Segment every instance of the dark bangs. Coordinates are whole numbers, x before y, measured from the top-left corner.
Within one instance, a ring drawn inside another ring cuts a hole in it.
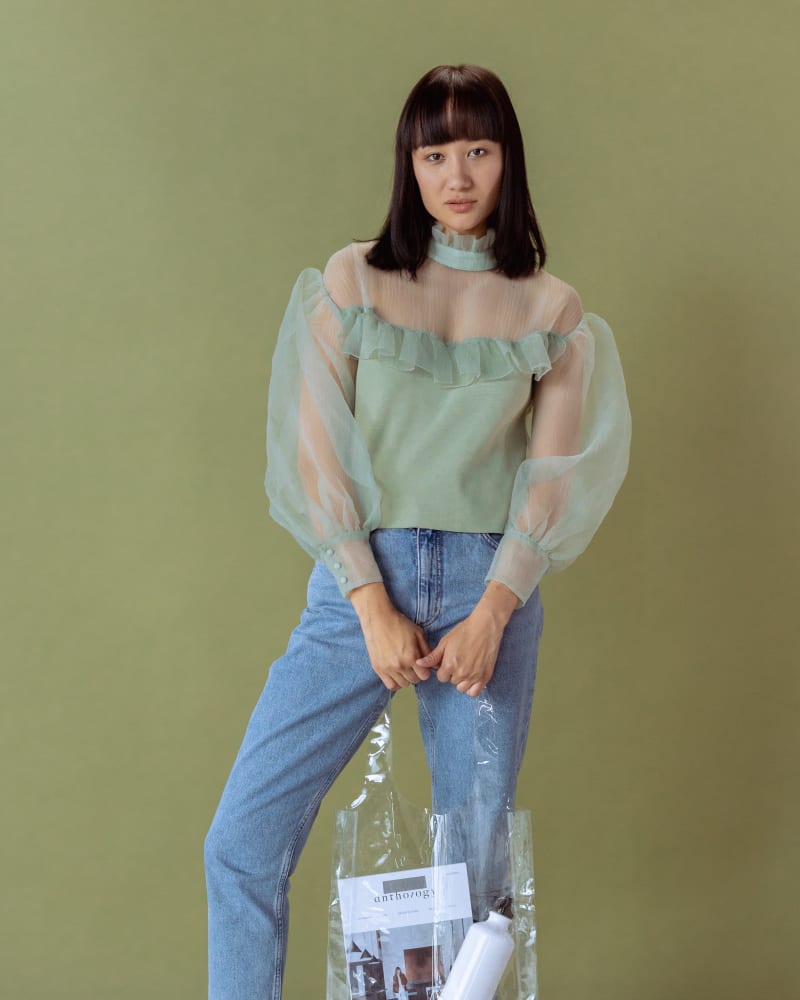
[[[435,67],[419,80],[408,96],[398,122],[395,139],[395,167],[390,208],[376,243],[365,256],[368,264],[386,270],[407,270],[412,280],[425,260],[433,218],[424,207],[412,165],[412,151],[421,146],[432,146],[459,140],[487,139],[500,143],[503,149],[503,172],[497,207],[487,219],[487,225],[495,228],[495,270],[513,278],[532,274],[545,263],[546,249],[536,218],[528,188],[522,137],[517,118],[505,87],[495,74],[480,66],[463,64],[458,66],[443,65]]]
[[[465,85],[456,88],[452,80],[439,79],[430,84],[420,95],[405,120],[401,119],[402,130],[398,137],[403,151],[410,155],[414,149],[423,146],[433,146],[463,139],[470,140],[489,139],[500,143],[504,141],[501,111],[491,102],[487,101],[485,91],[472,81],[465,81]]]

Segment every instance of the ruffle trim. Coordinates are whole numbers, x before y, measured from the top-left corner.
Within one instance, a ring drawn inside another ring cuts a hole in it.
[[[464,235],[453,232],[446,232],[438,221],[431,226],[431,237],[437,244],[467,252],[476,253],[484,252],[492,248],[495,242],[496,232],[492,227],[488,227],[486,233],[481,237],[476,237],[472,234]]]
[[[490,381],[504,378],[515,373],[531,374],[539,380],[566,349],[569,336],[545,330],[536,330],[517,340],[488,337],[477,337],[451,344],[442,340],[430,331],[397,326],[379,317],[371,307],[353,306],[340,310],[343,353],[356,358],[381,360],[402,371],[420,370],[427,372],[441,387],[461,387],[477,381]]]

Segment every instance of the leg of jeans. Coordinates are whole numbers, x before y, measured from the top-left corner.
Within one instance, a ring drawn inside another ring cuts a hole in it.
[[[417,687],[420,726],[432,776],[434,812],[446,815],[447,858],[468,861],[473,888],[476,919],[483,919],[489,906],[504,889],[508,878],[505,865],[507,811],[514,806],[517,779],[526,745],[535,683],[538,649],[543,623],[543,611],[538,587],[523,607],[514,611],[504,631],[493,675],[483,695],[476,699],[457,691],[452,684],[438,682],[435,677]],[[494,553],[491,540],[477,533],[441,532],[441,599],[438,614],[427,630],[432,646],[472,611],[484,590],[484,578]]]
[[[340,595],[335,580],[324,564],[316,563],[309,580],[307,605],[283,655],[272,664],[266,684],[253,712],[204,844],[209,916],[209,1000],[280,1000],[287,939],[289,881],[325,793],[361,744],[388,700],[389,693],[372,670],[359,622],[352,604]]]

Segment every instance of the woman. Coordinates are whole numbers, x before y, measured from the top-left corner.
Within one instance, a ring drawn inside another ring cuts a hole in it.
[[[396,1000],[408,1000],[408,993],[407,988],[408,980],[406,976],[402,971],[399,966],[396,966],[393,976],[392,990],[395,996]]]
[[[565,568],[583,551],[607,512],[627,471],[631,418],[613,334],[601,317],[584,311],[575,288],[544,270],[545,248],[528,191],[522,139],[511,101],[498,77],[484,68],[467,65],[434,67],[411,90],[398,122],[392,203],[378,239],[352,243],[332,254],[323,271],[307,267],[296,279],[279,333],[269,388],[266,489],[272,515],[315,560],[308,583],[307,605],[283,655],[272,664],[206,839],[211,1000],[281,997],[288,919],[287,886],[323,797],[395,692],[414,684],[437,813],[464,803],[475,779],[476,696],[487,690],[496,716],[496,753],[480,774],[483,804],[498,814],[512,803],[530,718],[543,613],[538,583],[545,573]]]

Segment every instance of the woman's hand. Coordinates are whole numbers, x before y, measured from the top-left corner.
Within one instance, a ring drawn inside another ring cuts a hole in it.
[[[504,585],[491,580],[486,591],[470,615],[444,636],[430,653],[416,660],[416,666],[435,669],[439,681],[453,683],[460,692],[476,697],[481,693],[493,675],[500,646],[505,627],[518,602],[515,594]]]
[[[383,584],[375,583],[356,588],[348,595],[359,617],[372,667],[385,686],[392,692],[430,678],[431,668],[417,664],[418,658],[430,652],[430,647],[423,629],[394,607]]]

